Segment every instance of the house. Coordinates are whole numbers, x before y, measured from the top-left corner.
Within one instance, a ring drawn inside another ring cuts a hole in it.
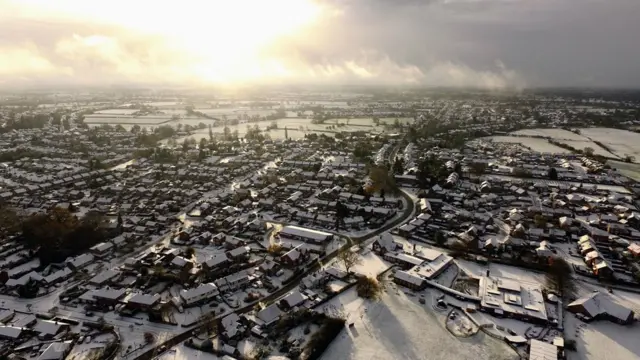
[[[241,329],[240,318],[236,313],[232,313],[221,320],[220,324],[222,328],[222,334],[227,341],[230,340],[235,339],[241,335],[242,335]]]
[[[403,253],[385,253],[384,258],[386,260],[399,265],[402,268],[406,269],[422,264],[423,260],[414,256]]]
[[[414,233],[415,227],[415,226],[408,224],[404,224],[398,229],[399,233],[402,237],[409,238],[411,238],[413,231]]]
[[[11,320],[15,315],[15,312],[12,310],[0,310],[0,323],[5,324]]]
[[[379,254],[383,254],[387,252],[393,252],[398,250],[402,250],[403,246],[400,242],[395,240],[391,234],[387,233],[380,234],[382,235],[377,236],[372,245],[373,251]]]
[[[227,264],[229,263],[229,258],[228,258],[226,253],[218,253],[213,255],[213,257],[209,259],[204,262],[204,266],[206,269],[211,270],[223,267]]]
[[[172,267],[181,270],[188,270],[192,268],[193,268],[194,264],[189,260],[181,256],[177,256],[175,257],[174,257],[170,264]]]
[[[540,241],[540,246],[536,249],[536,253],[538,257],[543,258],[547,258],[553,256],[553,253],[549,245],[548,241],[542,241],[541,243]]]
[[[393,281],[398,284],[416,291],[424,290],[427,285],[426,280],[415,274],[410,273],[402,270],[397,270],[394,275]]]
[[[246,245],[246,241],[240,238],[233,236],[225,236],[224,240],[224,244],[227,249],[235,249],[239,247],[244,246]]]
[[[231,259],[235,261],[246,258],[250,255],[252,249],[248,246],[242,246],[227,252],[227,256]]]
[[[343,280],[350,275],[347,272],[332,266],[330,267],[329,267],[324,270],[325,274],[339,280]]]
[[[558,360],[558,348],[553,344],[534,339],[531,339],[529,346],[529,359],[534,360],[538,359],[541,360]]]
[[[73,270],[78,270],[83,268],[87,266],[93,262],[94,261],[94,257],[92,254],[86,253],[66,261],[67,266]]]
[[[270,275],[274,275],[280,268],[276,262],[268,259],[266,260],[260,264],[259,269],[259,270],[265,274]]]
[[[70,351],[72,347],[72,341],[66,341],[64,342],[53,342],[49,344],[41,355],[36,360],[63,360],[67,355]]]
[[[154,295],[139,293],[137,293],[127,299],[126,302],[129,307],[140,309],[146,309],[151,308],[160,302],[161,298],[159,294],[152,294]]]
[[[286,226],[278,233],[277,237],[295,240],[320,244],[328,242],[333,239],[333,234],[316,230],[308,229],[296,226]]]
[[[234,290],[246,285],[253,279],[254,268],[250,268],[226,276],[215,281],[215,284],[221,292],[230,290]]]
[[[282,314],[281,310],[278,307],[275,303],[264,308],[257,313],[256,317],[263,322],[263,326],[267,327],[274,323],[279,319]]]
[[[110,242],[104,242],[96,245],[90,248],[91,253],[92,253],[97,257],[103,257],[109,254],[114,248],[114,244]]]
[[[192,306],[200,302],[203,302],[211,299],[219,294],[218,287],[213,283],[205,283],[193,289],[183,290],[180,292],[180,296],[186,306]]]
[[[120,272],[116,270],[112,269],[109,269],[98,274],[89,280],[89,283],[93,285],[100,286],[101,286],[113,280],[119,276]]]
[[[630,244],[627,249],[634,257],[640,257],[640,244],[634,242]]]
[[[52,285],[67,279],[73,275],[73,271],[72,270],[66,267],[61,270],[59,270],[48,275],[44,277],[44,282],[50,285]]]
[[[11,340],[9,341],[14,341],[18,339],[24,334],[24,330],[23,329],[19,327],[9,326],[0,326],[0,339]]]
[[[114,305],[118,303],[120,299],[124,297],[126,293],[125,289],[111,289],[107,287],[95,290],[91,290],[87,292],[80,296],[80,299],[84,301],[106,305]]]
[[[30,328],[34,326],[37,323],[38,319],[35,315],[28,315],[23,317],[22,317],[15,320],[12,324],[12,326],[20,328]]]
[[[52,338],[62,332],[70,330],[70,325],[65,323],[47,320],[39,320],[33,328],[33,331],[39,333],[38,337],[43,340]]]
[[[607,295],[599,292],[595,292],[585,297],[576,300],[567,306],[568,311],[582,315],[587,320],[595,320],[602,319],[607,320],[621,324],[631,324],[634,320],[634,312],[631,310],[610,300]]]
[[[40,282],[44,280],[44,277],[38,273],[34,271],[30,271],[29,273],[23,275],[17,279],[8,279],[4,286],[11,288],[17,287],[24,286],[28,284],[32,281]]]
[[[299,265],[305,263],[309,256],[309,252],[301,245],[300,245],[288,251],[280,257],[280,260],[283,265],[290,267],[294,267]]]
[[[285,309],[291,309],[303,303],[308,299],[298,291],[293,291],[286,296],[282,299],[281,299],[279,303],[282,308]]]

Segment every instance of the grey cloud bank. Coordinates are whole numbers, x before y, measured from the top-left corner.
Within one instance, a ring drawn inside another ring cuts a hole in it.
[[[321,3],[332,10],[303,31],[276,39],[259,50],[261,56],[279,61],[288,71],[288,76],[265,76],[255,81],[396,84],[496,88],[549,86],[640,87],[640,26],[640,0],[565,0],[450,0],[430,1],[408,0],[328,0]],[[181,52],[165,42],[162,37],[85,19],[31,17],[24,13],[0,10],[0,83],[36,83],[40,81],[80,84],[98,84],[137,81],[148,83],[163,82],[198,82],[200,74],[189,70],[189,64],[198,63],[199,55]],[[184,9],[175,16],[188,16],[188,9]],[[239,20],[239,26],[251,26]],[[10,7],[0,0],[0,7]]]

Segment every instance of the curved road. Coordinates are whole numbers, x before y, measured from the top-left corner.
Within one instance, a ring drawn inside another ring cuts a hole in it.
[[[352,240],[340,248],[320,259],[291,281],[286,285],[256,302],[251,303],[241,308],[235,310],[234,312],[240,314],[250,312],[258,302],[270,302],[275,300],[298,286],[302,279],[308,275],[320,269],[321,264],[326,264],[332,260],[342,251],[355,245],[360,244],[369,239],[402,224],[413,215],[415,206],[413,199],[405,192],[400,189],[400,194],[405,200],[407,205],[400,216],[382,227],[362,236],[348,238]],[[191,337],[194,332],[199,332],[206,327],[209,323],[204,323],[195,326],[172,338],[168,339],[162,343],[155,344],[155,346],[135,358],[137,360],[148,360],[152,359],[161,352],[174,346]],[[230,315],[226,313],[221,316],[215,318],[210,321],[217,321],[220,317]]]

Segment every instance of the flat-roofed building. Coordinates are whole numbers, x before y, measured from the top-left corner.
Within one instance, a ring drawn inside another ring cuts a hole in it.
[[[490,276],[480,278],[479,296],[481,299],[481,306],[483,310],[499,316],[507,314],[520,320],[545,324],[548,322],[547,313],[541,286],[538,284],[520,280]]]

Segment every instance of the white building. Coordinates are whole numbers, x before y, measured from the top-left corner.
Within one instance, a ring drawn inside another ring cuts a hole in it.
[[[200,301],[212,298],[219,294],[218,288],[215,284],[211,283],[205,283],[193,289],[183,290],[180,292],[180,296],[186,306],[192,305]]]

